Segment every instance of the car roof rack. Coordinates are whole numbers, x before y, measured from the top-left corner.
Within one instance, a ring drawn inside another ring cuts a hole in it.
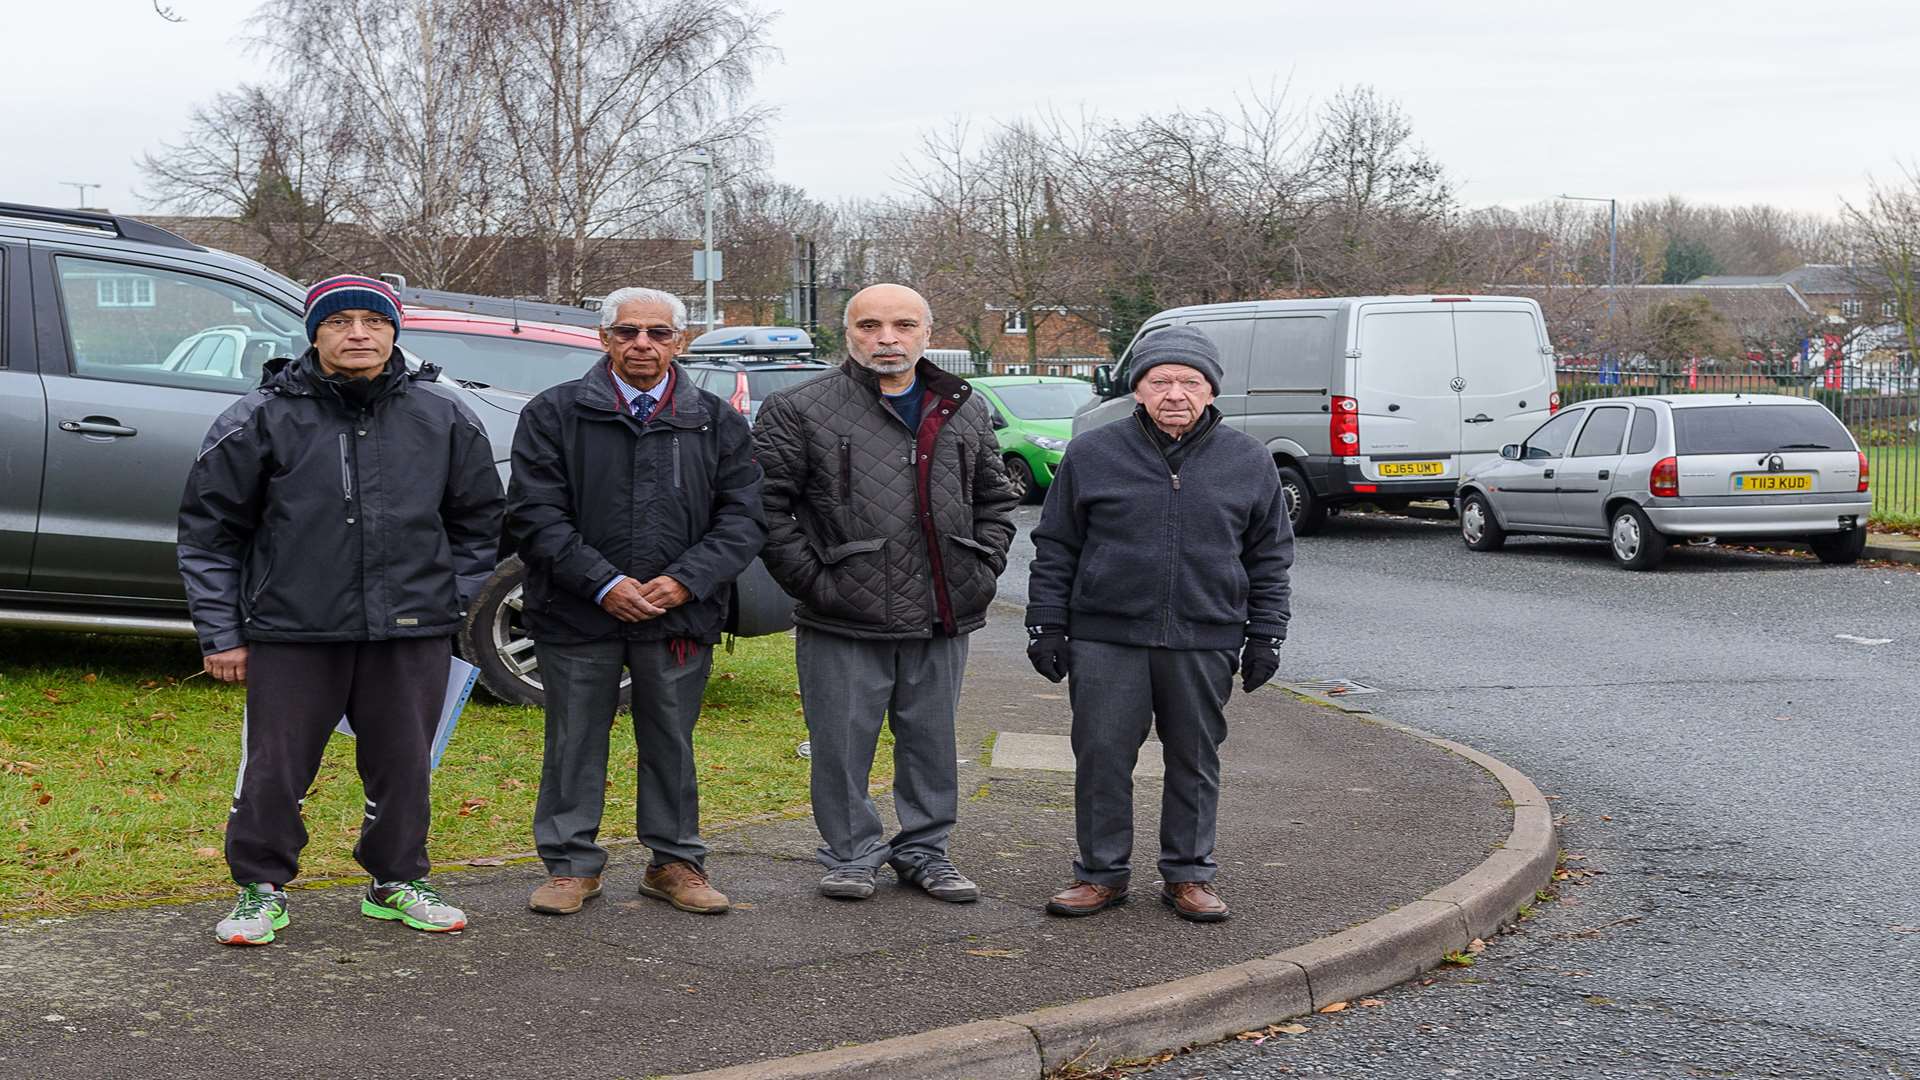
[[[687,346],[686,355],[689,360],[702,355],[715,355],[743,360],[758,359],[813,359],[814,342],[803,328],[788,326],[740,326],[713,329],[699,335]]]
[[[402,274],[385,273],[380,278],[394,287],[403,304],[427,308],[469,312],[497,317],[593,328],[599,327],[599,314],[597,310],[546,302],[410,287]]]
[[[131,217],[96,211],[59,209],[22,204],[0,202],[0,218],[36,226],[69,229],[159,246],[202,252],[207,249],[174,233]]]

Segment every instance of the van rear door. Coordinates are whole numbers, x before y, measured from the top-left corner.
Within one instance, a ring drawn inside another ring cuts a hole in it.
[[[1454,462],[1461,444],[1459,403],[1452,383],[1456,375],[1452,306],[1420,302],[1363,306],[1357,338],[1359,357],[1353,386],[1359,409],[1359,452],[1367,459],[1361,473],[1370,480],[1430,479],[1459,476]]]
[[[1532,304],[1520,301],[1485,301],[1476,299],[1444,305],[1452,310],[1457,360],[1459,414],[1461,423],[1461,468],[1466,469],[1497,455],[1502,445],[1520,441],[1548,418],[1554,382],[1551,358],[1539,313]]]

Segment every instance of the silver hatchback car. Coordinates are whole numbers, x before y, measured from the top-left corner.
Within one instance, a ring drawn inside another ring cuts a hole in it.
[[[1671,538],[1793,539],[1807,544],[1824,563],[1854,563],[1864,550],[1871,504],[1868,462],[1843,424],[1824,406],[1800,397],[1778,395],[1696,394],[1593,399],[1563,410],[1527,437],[1463,477],[1457,491],[1465,545],[1478,552],[1498,549],[1509,534],[1530,533],[1606,539],[1617,562],[1630,569],[1650,569],[1662,562]]]

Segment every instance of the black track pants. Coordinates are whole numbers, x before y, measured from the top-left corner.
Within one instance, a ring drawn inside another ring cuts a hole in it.
[[[429,869],[426,844],[430,815],[430,748],[448,677],[452,643],[448,637],[383,641],[303,644],[254,643],[249,648],[243,758],[226,834],[226,855],[235,882],[285,884],[298,874],[298,856],[309,838],[299,810],[317,772],[327,741],[344,713],[355,730],[357,765],[367,804],[354,858],[377,880],[392,881],[425,878]]]

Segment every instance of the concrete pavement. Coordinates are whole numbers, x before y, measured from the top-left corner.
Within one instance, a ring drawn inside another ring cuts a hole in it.
[[[238,1071],[397,1077],[644,1076],[720,1069],[725,1077],[873,1076],[1034,1077],[1071,1059],[1086,1065],[1229,1035],[1402,980],[1489,931],[1547,879],[1557,848],[1548,806],[1526,779],[1472,751],[1270,688],[1231,702],[1219,841],[1220,885],[1235,917],[1209,927],[1183,923],[1160,903],[1152,866],[1159,782],[1139,780],[1134,903],[1083,920],[1047,917],[1044,900],[1071,878],[1071,774],[1044,767],[1046,745],[1067,733],[1065,692],[1030,673],[1017,612],[1002,609],[976,638],[960,723],[963,803],[952,855],[984,890],[979,903],[949,906],[886,880],[873,900],[850,904],[816,896],[815,832],[806,816],[714,831],[711,872],[737,906],[722,918],[686,915],[634,894],[646,853],[622,848],[609,870],[606,895],[575,917],[538,917],[523,908],[538,864],[439,874],[437,880],[471,915],[469,931],[431,936],[360,918],[352,889],[296,890],[292,925],[265,949],[220,948],[209,931],[224,905],[212,903],[0,924],[0,1075],[196,1077]],[[1035,737],[1012,769],[982,753],[1001,731]]]

